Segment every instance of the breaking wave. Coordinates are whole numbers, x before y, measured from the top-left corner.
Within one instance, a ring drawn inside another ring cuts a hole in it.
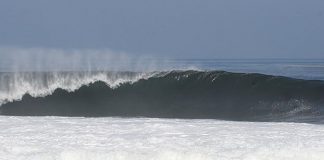
[[[136,117],[181,118],[204,118],[234,120],[261,121],[317,121],[321,119],[324,105],[324,81],[294,79],[285,77],[256,74],[234,73],[219,71],[172,71],[168,72],[153,72],[149,73],[127,72],[78,72],[42,73],[38,72],[32,73],[1,73],[0,86],[0,111],[3,115],[38,116],[74,116],[97,117],[111,116]]]

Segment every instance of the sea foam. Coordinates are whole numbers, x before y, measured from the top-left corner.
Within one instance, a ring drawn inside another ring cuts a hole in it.
[[[321,160],[324,156],[324,126],[298,123],[273,123],[251,122],[238,122],[211,120],[179,120],[175,119],[117,118],[83,118],[41,117],[0,117],[0,155],[1,159],[6,160],[12,159],[19,160],[37,159],[42,160],[109,160],[212,160],[216,159],[221,160],[310,160]]]

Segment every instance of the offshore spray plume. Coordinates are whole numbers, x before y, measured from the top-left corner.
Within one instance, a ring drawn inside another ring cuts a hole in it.
[[[164,70],[162,69],[168,66],[165,63],[165,59],[156,59],[152,57],[148,56],[137,56],[133,55],[123,52],[114,51],[107,49],[96,50],[92,49],[84,49],[80,50],[74,49],[55,49],[33,48],[18,48],[2,47],[0,50],[0,71],[20,72],[37,71],[98,71],[147,71]]]
[[[159,61],[143,56],[135,57],[125,53],[126,52],[115,52],[107,49],[103,50],[71,50],[53,49],[31,48],[0,48],[0,105],[9,102],[22,99],[25,94],[28,94],[34,97],[41,97],[49,95],[59,88],[72,92],[83,86],[99,81],[101,81],[113,88],[117,87],[121,84],[126,83],[132,83],[142,79],[148,78],[154,75],[153,71],[163,68],[163,61]]]

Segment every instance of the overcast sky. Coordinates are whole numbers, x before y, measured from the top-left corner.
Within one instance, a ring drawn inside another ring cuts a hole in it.
[[[0,47],[30,47],[68,49],[108,49],[126,52],[132,54],[143,54],[155,56],[163,56],[181,58],[324,58],[324,0],[318,0],[158,0],[34,0],[0,0]]]

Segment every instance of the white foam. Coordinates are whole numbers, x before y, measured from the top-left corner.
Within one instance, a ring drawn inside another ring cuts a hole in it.
[[[78,89],[84,85],[88,85],[97,81],[101,81],[105,83],[112,88],[118,87],[120,85],[124,83],[132,83],[137,81],[140,79],[144,79],[148,78],[155,73],[138,73],[128,74],[122,73],[100,72],[70,72],[66,73],[62,72],[35,73],[27,72],[20,72],[16,73],[0,73],[0,105],[9,102],[16,100],[21,100],[23,96],[27,93],[34,97],[43,97],[52,94],[56,89],[60,88],[70,92],[72,92]]]
[[[289,123],[267,123],[237,122],[210,120],[183,120],[161,119],[151,119],[135,118],[131,119],[117,118],[72,118],[50,117],[10,117],[0,116],[0,159],[5,160],[30,160],[28,159],[39,160],[112,160],[219,160],[322,160],[324,156],[324,126],[320,125]]]

